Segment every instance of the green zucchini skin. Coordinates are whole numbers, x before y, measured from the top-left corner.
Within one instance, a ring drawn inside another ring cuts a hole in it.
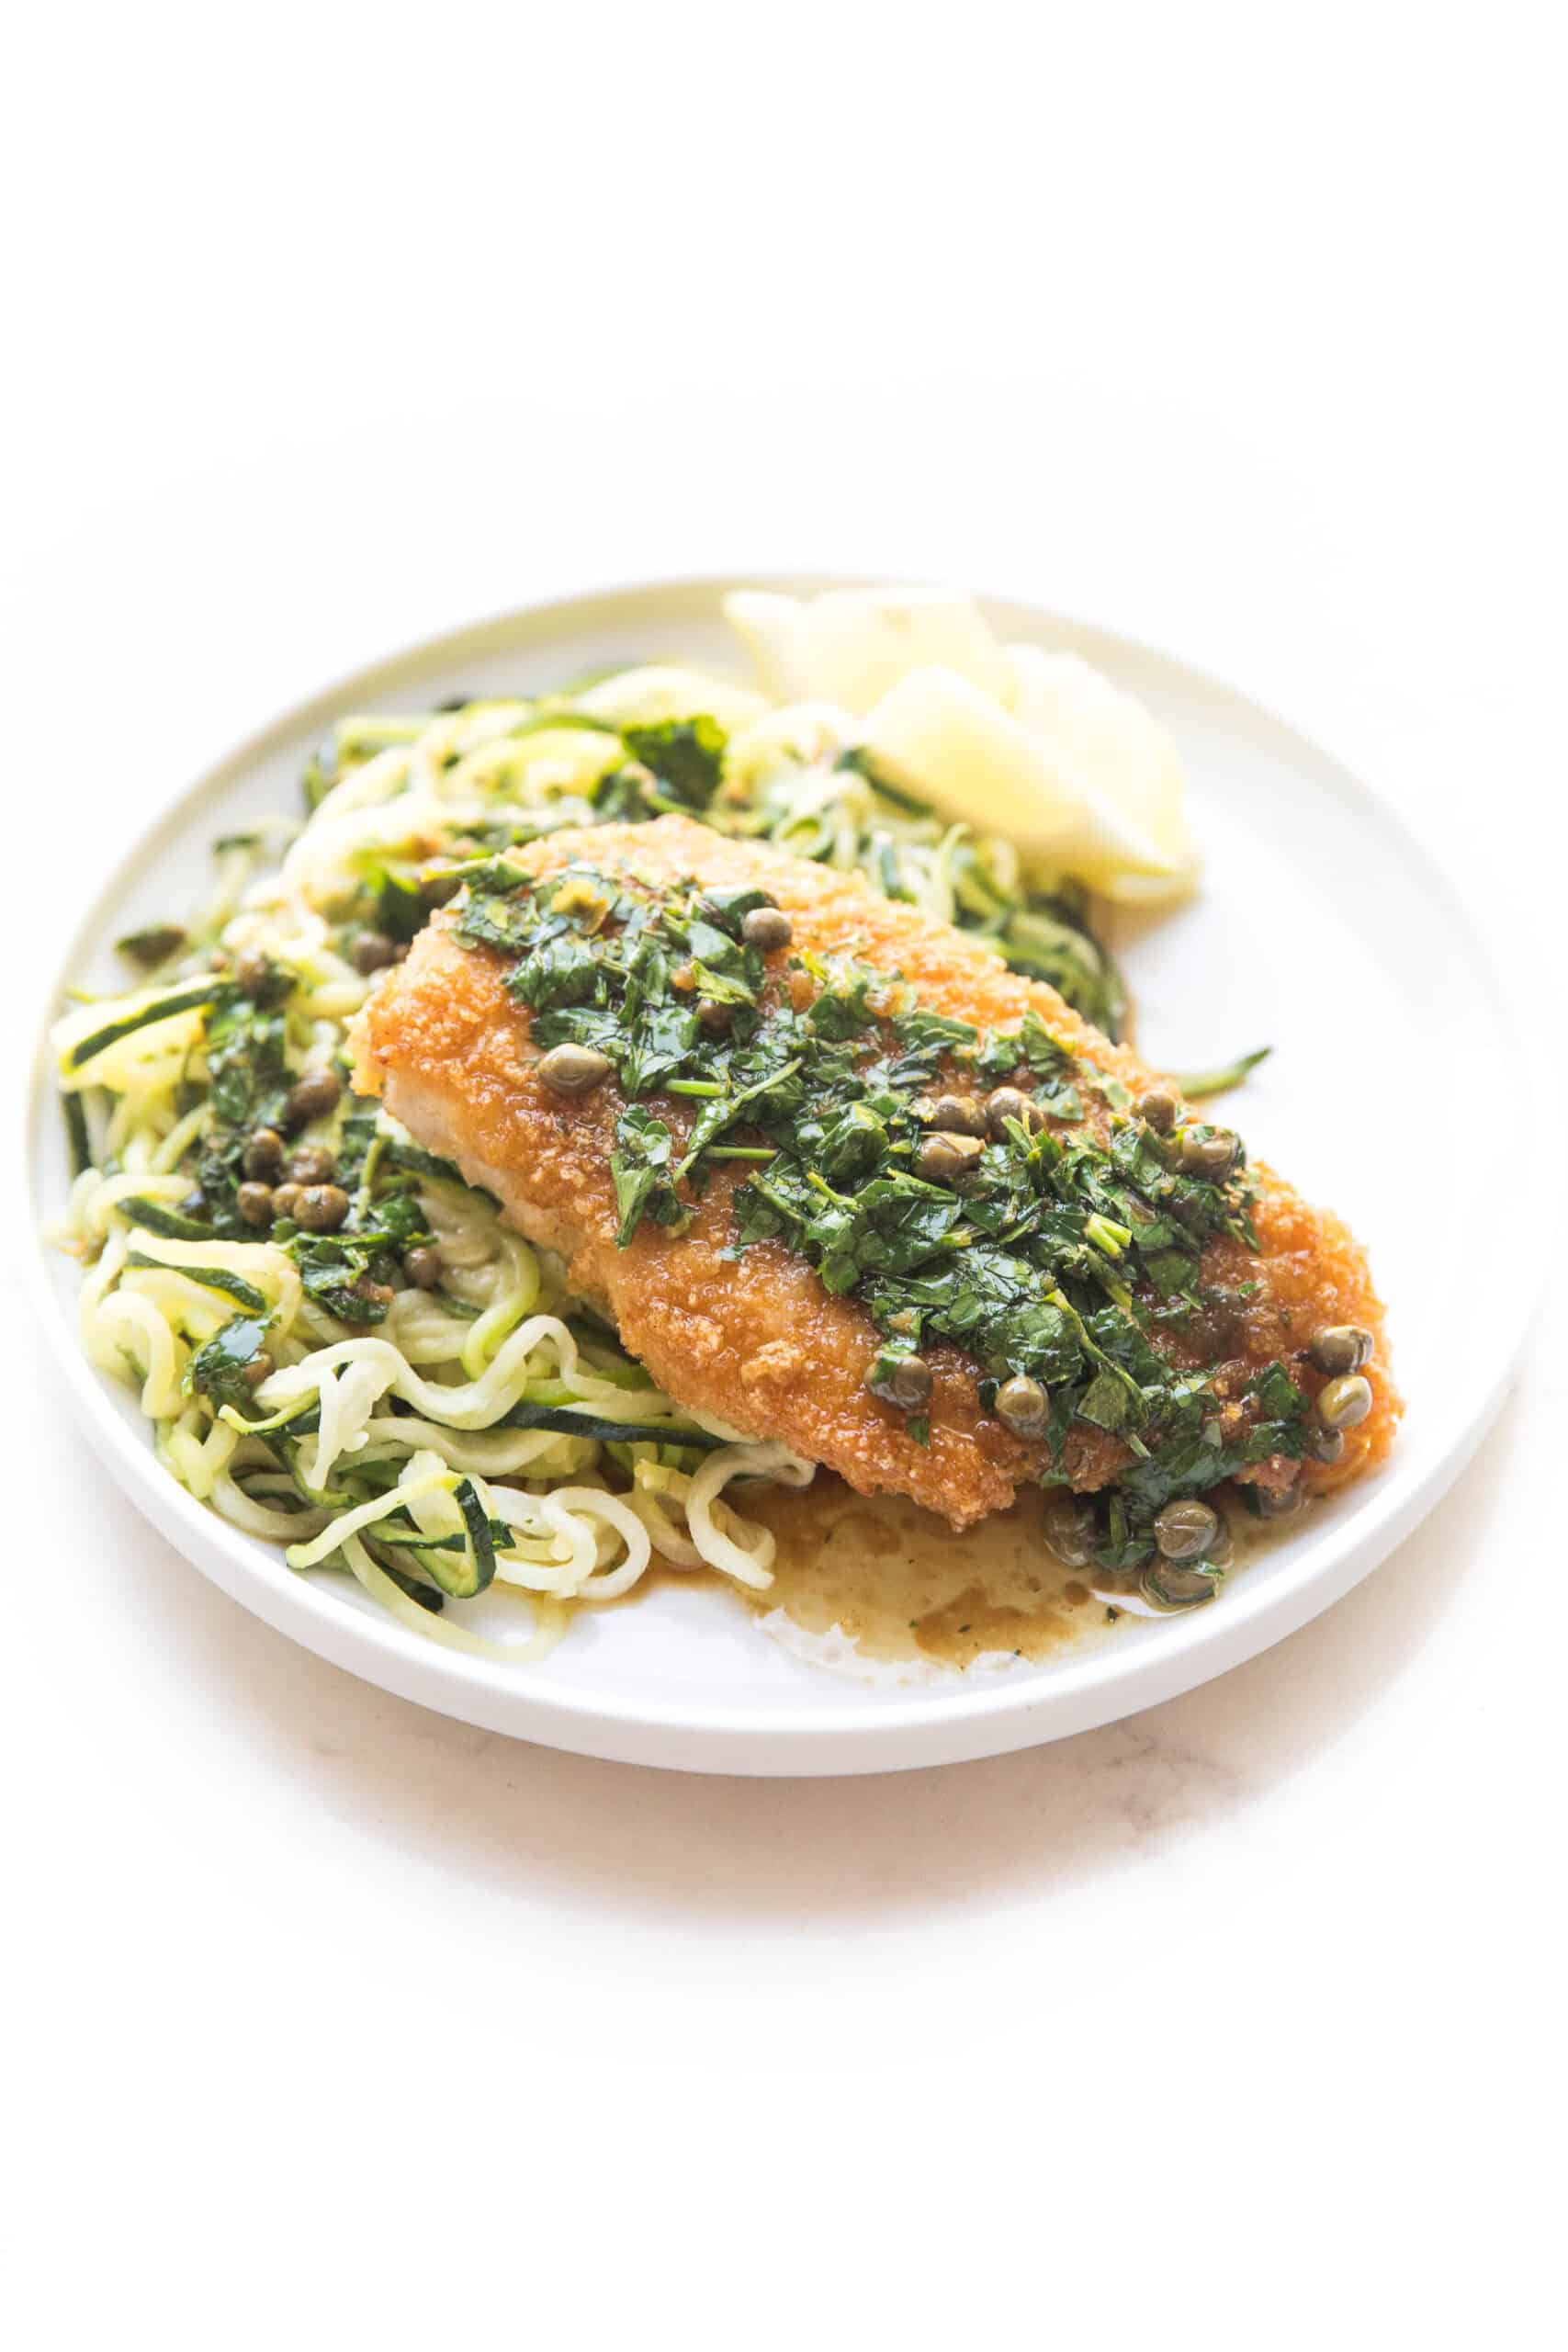
[[[103,1050],[142,1027],[187,1011],[216,1009],[219,1004],[231,1002],[241,993],[234,982],[218,978],[209,978],[172,992],[132,1014],[94,1032],[73,1046],[65,1058],[65,1070],[74,1072]]]

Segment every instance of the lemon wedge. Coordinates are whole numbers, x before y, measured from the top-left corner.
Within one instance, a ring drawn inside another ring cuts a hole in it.
[[[1166,741],[1134,704],[1131,720],[1120,707],[1129,700],[1091,671],[1087,673],[1111,701],[1077,681],[1050,680],[1038,695],[1037,725],[1030,726],[970,681],[943,666],[913,670],[881,698],[865,721],[864,744],[874,763],[951,818],[1010,839],[1027,857],[1061,874],[1071,874],[1107,897],[1147,904],[1179,897],[1190,888],[1195,869],[1189,843],[1163,842],[1151,831],[1140,813],[1158,797],[1143,780],[1124,790],[1122,771],[1133,757],[1148,762]]]
[[[737,591],[724,599],[724,613],[751,652],[768,689],[777,700],[828,702],[863,715],[910,671],[938,663],[1001,700],[1011,691],[1008,660],[971,600],[943,588],[886,588],[830,591],[806,599],[763,591]]]
[[[894,779],[901,779],[943,813],[1009,839],[1027,856],[1123,903],[1156,905],[1181,898],[1195,885],[1197,862],[1185,808],[1185,779],[1176,746],[1140,704],[1079,656],[1027,644],[999,645],[972,600],[944,589],[888,587],[797,596],[763,590],[735,591],[724,599],[725,615],[748,647],[775,703],[831,706],[863,718],[866,749]]]
[[[1010,644],[1004,649],[1012,676],[1011,709],[1020,725],[1048,751],[1058,772],[1080,785],[1096,786],[1130,827],[1152,845],[1169,871],[1167,877],[1128,873],[1107,894],[1129,903],[1156,903],[1185,894],[1195,883],[1199,864],[1186,811],[1186,778],[1176,745],[1139,702],[1083,659],[1070,652],[1048,652],[1032,644]]]
[[[723,615],[739,637],[755,664],[765,692],[773,701],[785,704],[814,699],[804,677],[799,630],[805,605],[795,596],[759,590],[740,590],[727,594],[722,601]]]

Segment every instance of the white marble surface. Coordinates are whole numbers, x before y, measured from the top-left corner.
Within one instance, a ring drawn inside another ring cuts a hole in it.
[[[138,2312],[171,2343],[552,2338],[593,2346],[667,2319],[691,2342],[1549,2342],[1561,2101],[1561,1202],[1520,1204],[1520,1279],[1542,1289],[1544,1319],[1495,1434],[1437,1518],[1334,1612],[1237,1674],[1134,1722],[1001,1762],[854,1783],[751,1783],[639,1773],[510,1745],[399,1703],[297,1652],[208,1588],[104,1487],[8,1289],[6,1794],[6,2267],[26,2346],[105,2343]],[[51,935],[65,834],[87,868],[139,811],[280,704],[390,644],[558,588],[682,567],[842,563],[974,577],[1141,631],[1269,698],[1385,785],[1550,977],[1562,856],[1560,379],[1544,308],[1555,175],[1540,60],[1505,67],[1506,6],[1485,61],[1364,9],[1275,54],[1258,17],[1144,28],[1063,36],[1043,139],[1036,60],[998,77],[983,9],[959,61],[902,62],[903,136],[856,139],[826,173],[808,42],[737,107],[717,31],[682,51],[685,108],[715,143],[662,138],[656,170],[581,172],[581,134],[536,106],[516,141],[501,68],[463,80],[463,134],[314,13],[310,44],[223,54],[222,118],[193,99],[175,9],[159,74],[117,19],[85,93],[55,33],[34,30],[46,81],[73,89],[73,173],[40,124],[20,152],[59,194],[20,267],[39,327],[6,379],[11,954]],[[655,37],[645,27],[619,74],[589,76],[611,152],[645,153]],[[832,121],[882,121],[886,60],[837,20]],[[800,156],[819,158],[716,210],[713,175],[752,191],[756,153]],[[431,74],[491,54],[456,9]],[[386,130],[368,196],[344,119]],[[594,63],[560,33],[555,87]]]

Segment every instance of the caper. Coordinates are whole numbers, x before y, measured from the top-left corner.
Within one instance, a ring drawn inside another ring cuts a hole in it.
[[[920,1356],[911,1354],[888,1361],[881,1359],[867,1377],[866,1385],[874,1396],[907,1415],[919,1412],[930,1401],[934,1385],[931,1368]]]
[[[732,1023],[734,1007],[719,1001],[705,998],[699,1001],[696,1009],[699,1023],[707,1034],[716,1035],[728,1033]]]
[[[1223,1182],[1234,1170],[1239,1153],[1239,1139],[1234,1135],[1224,1130],[1210,1135],[1188,1134],[1181,1138],[1178,1153],[1178,1165],[1183,1174],[1216,1183]]]
[[[349,1196],[344,1189],[334,1184],[327,1183],[302,1188],[296,1216],[297,1221],[309,1230],[321,1232],[333,1231],[342,1226],[349,1211]]]
[[[358,972],[367,977],[391,965],[398,960],[398,943],[384,933],[367,930],[360,933],[354,942],[350,953],[352,962]]]
[[[1037,1438],[1043,1434],[1048,1419],[1050,1400],[1046,1390],[1040,1382],[1029,1376],[1021,1374],[1010,1377],[998,1390],[994,1405],[997,1417],[1016,1435],[1026,1440]]]
[[[296,1150],[288,1159],[287,1171],[289,1182],[303,1186],[318,1185],[331,1182],[336,1173],[336,1158],[331,1151],[317,1146],[307,1146]]]
[[[141,968],[151,971],[170,959],[186,944],[187,933],[181,926],[160,923],[142,929],[117,941],[115,951]]]
[[[1155,1516],[1154,1535],[1161,1555],[1169,1562],[1187,1562],[1208,1555],[1219,1532],[1221,1522],[1218,1512],[1201,1500],[1191,1498],[1169,1502]]]
[[[298,1221],[300,1204],[303,1197],[303,1187],[294,1183],[284,1183],[275,1189],[272,1195],[273,1215],[276,1218],[285,1218]]]
[[[284,1115],[285,1125],[292,1132],[335,1109],[341,1095],[341,1083],[333,1071],[324,1069],[310,1072],[297,1081],[287,1099]]]
[[[954,1183],[976,1169],[983,1153],[984,1146],[978,1138],[968,1136],[937,1132],[926,1136],[917,1150],[915,1164],[918,1174],[931,1183]]]
[[[1260,1516],[1266,1519],[1279,1519],[1292,1515],[1300,1509],[1304,1498],[1299,1483],[1292,1482],[1290,1486],[1283,1487],[1253,1487],[1252,1491],[1256,1507]]]
[[[244,1145],[242,1163],[244,1176],[265,1182],[276,1178],[281,1173],[284,1158],[283,1139],[276,1130],[270,1127],[262,1127],[254,1131]]]
[[[1334,1431],[1341,1431],[1358,1425],[1367,1418],[1372,1408],[1373,1393],[1370,1382],[1359,1373],[1331,1379],[1319,1393],[1315,1402],[1315,1415],[1325,1428]]]
[[[745,944],[767,954],[787,947],[793,941],[793,926],[790,917],[776,906],[767,905],[751,910],[743,918],[740,933]]]
[[[1147,1091],[1136,1103],[1136,1112],[1141,1120],[1158,1134],[1168,1134],[1180,1114],[1180,1102],[1174,1091],[1167,1087],[1155,1087]]]
[[[1325,1464],[1337,1464],[1346,1453],[1346,1440],[1342,1432],[1325,1428],[1309,1421],[1304,1431],[1307,1453],[1313,1461]]]
[[[263,1385],[276,1368],[274,1359],[264,1351],[257,1353],[241,1369],[240,1377],[245,1387],[254,1390]]]
[[[1362,1327],[1347,1325],[1325,1328],[1315,1333],[1309,1343],[1308,1354],[1314,1366],[1325,1374],[1339,1376],[1359,1372],[1372,1354],[1374,1342],[1372,1334]]]
[[[418,1288],[428,1290],[438,1287],[445,1269],[438,1249],[421,1245],[407,1251],[403,1259],[404,1271],[411,1282]]]
[[[1159,1605],[1178,1609],[1188,1608],[1213,1599],[1217,1589],[1217,1579],[1201,1569],[1161,1561],[1146,1569],[1140,1582],[1145,1597]]]
[[[1099,1532],[1094,1507],[1085,1499],[1066,1490],[1058,1489],[1046,1493],[1043,1514],[1043,1530],[1047,1545],[1061,1564],[1074,1569],[1088,1566],[1091,1560]]]
[[[569,1042],[553,1048],[543,1057],[537,1067],[541,1080],[551,1091],[563,1096],[581,1095],[599,1086],[610,1073],[611,1064],[605,1056],[592,1048]]]
[[[1031,1134],[1038,1132],[1044,1125],[1045,1114],[1028,1095],[1016,1087],[1003,1087],[996,1090],[987,1098],[986,1110],[989,1132],[996,1140],[1004,1140],[1009,1122],[1019,1122]]]
[[[244,1182],[237,1189],[237,1206],[240,1216],[248,1225],[258,1227],[271,1224],[274,1216],[274,1195],[270,1185],[258,1182]]]
[[[238,957],[235,967],[235,978],[242,990],[254,1000],[265,992],[273,976],[273,967],[269,958],[259,950],[247,950]]]
[[[983,1138],[987,1133],[988,1121],[986,1106],[974,1097],[947,1093],[931,1100],[920,1111],[921,1121],[930,1130]]]

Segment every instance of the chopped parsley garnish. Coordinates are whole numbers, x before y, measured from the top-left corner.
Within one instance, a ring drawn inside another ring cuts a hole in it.
[[[348,1196],[349,1207],[337,1229],[313,1233],[279,1211],[267,1235],[294,1260],[305,1292],[323,1311],[354,1327],[383,1322],[409,1251],[433,1239],[415,1188],[420,1176],[457,1178],[449,1163],[380,1133],[376,1104],[350,1098],[339,1125],[333,1182]],[[283,1125],[294,1075],[286,1058],[287,1029],[282,1007],[293,987],[292,975],[280,971],[276,988],[264,988],[260,1001],[236,991],[224,998],[209,1020],[205,1043],[209,1077],[204,1129],[186,1164],[197,1188],[197,1214],[192,1216],[138,1196],[125,1205],[148,1230],[164,1238],[202,1241],[214,1238],[257,1238],[238,1207],[246,1148],[257,1130]],[[244,1304],[231,1279],[209,1279]],[[184,1268],[194,1279],[208,1279],[198,1269]]]
[[[1276,1364],[1235,1395],[1213,1386],[1210,1369],[1181,1369],[1154,1344],[1220,1296],[1203,1283],[1203,1250],[1221,1235],[1255,1246],[1244,1158],[1222,1182],[1181,1173],[1166,1141],[1129,1116],[1125,1089],[1069,1049],[1032,1011],[1015,1030],[995,1035],[922,1006],[898,975],[805,952],[791,958],[794,989],[766,991],[764,958],[739,935],[756,895],[618,882],[581,863],[537,882],[500,860],[472,874],[453,923],[458,942],[512,956],[504,986],[532,1014],[532,1042],[542,1052],[570,1042],[604,1055],[625,1096],[611,1163],[624,1247],[645,1220],[678,1229],[717,1165],[740,1159],[731,1251],[777,1240],[806,1258],[832,1294],[857,1298],[884,1335],[887,1358],[943,1340],[974,1360],[983,1406],[1009,1376],[1029,1374],[1050,1393],[1048,1440],[1058,1472],[1068,1430],[1087,1424],[1116,1441],[1121,1455],[1100,1559],[1129,1566],[1148,1556],[1154,1512],[1271,1455],[1303,1455],[1307,1400]],[[1004,1084],[1022,1090],[1046,1116],[1036,1134],[1016,1120],[955,1185],[920,1176],[921,1103],[938,1083],[978,1092]]]
[[[237,1207],[246,1139],[260,1125],[275,1126],[281,1121],[292,1077],[286,1059],[286,1024],[281,1004],[293,983],[283,974],[280,989],[262,1002],[233,989],[209,1017],[205,1039],[209,1076],[207,1130],[193,1170],[214,1230],[227,1237],[243,1237],[247,1230]]]
[[[215,1407],[244,1408],[251,1403],[251,1389],[243,1375],[264,1351],[270,1326],[270,1314],[242,1314],[231,1318],[194,1355],[185,1375],[187,1390],[202,1395]]]
[[[727,737],[715,719],[705,715],[691,718],[626,729],[622,732],[629,753],[655,775],[667,802],[692,814],[705,811],[720,781]]]

